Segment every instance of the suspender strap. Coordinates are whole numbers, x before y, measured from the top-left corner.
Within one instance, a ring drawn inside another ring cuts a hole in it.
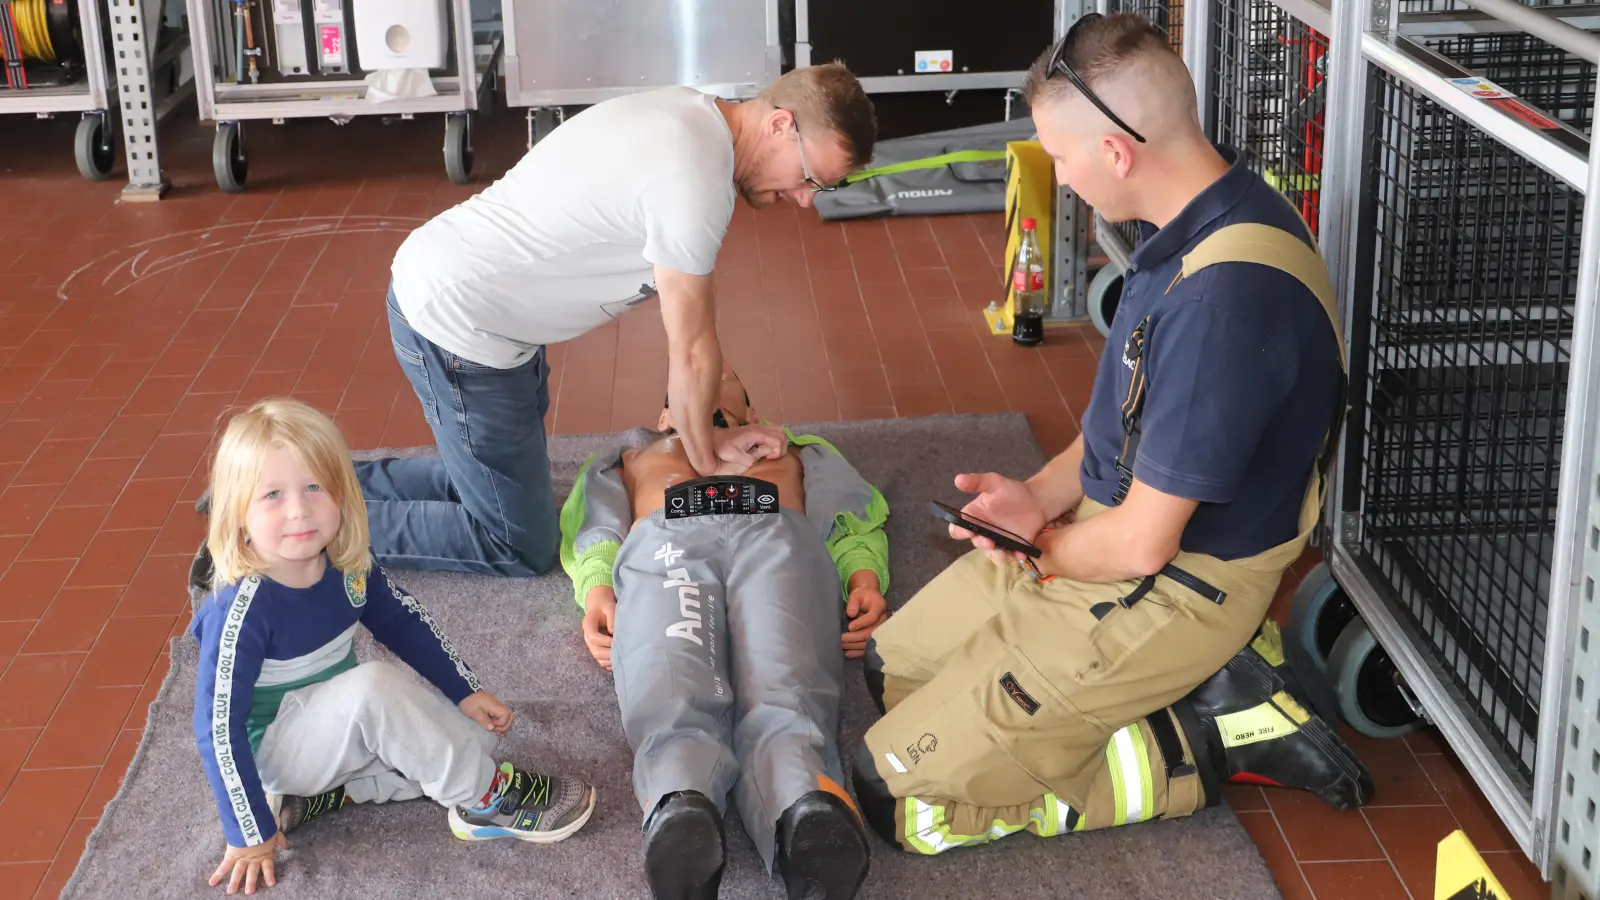
[[[1180,281],[1212,265],[1227,262],[1247,262],[1277,269],[1295,278],[1317,297],[1333,330],[1340,361],[1340,373],[1331,420],[1317,461],[1317,472],[1325,473],[1336,449],[1336,438],[1346,411],[1348,381],[1346,357],[1335,294],[1325,264],[1318,250],[1287,231],[1259,223],[1241,223],[1224,227],[1204,239],[1183,258],[1182,267],[1168,291]],[[1125,350],[1133,367],[1129,391],[1122,408],[1124,443],[1116,463],[1120,478],[1113,505],[1121,504],[1131,487],[1141,430],[1142,410],[1146,392],[1145,353],[1149,317],[1136,326]]]
[[[1200,776],[1203,794],[1207,802],[1220,796],[1220,781],[1214,756],[1223,748],[1209,746],[1206,728],[1190,702],[1186,699],[1180,699],[1170,707],[1171,713],[1177,719],[1177,723],[1190,738],[1192,751],[1195,755],[1195,767]]]
[[[1194,773],[1195,767],[1190,761],[1186,760],[1176,727],[1167,709],[1161,709],[1145,718],[1154,736],[1163,758],[1168,779]]]
[[[1240,223],[1219,229],[1196,246],[1183,260],[1180,280],[1214,264],[1226,262],[1247,262],[1275,268],[1297,279],[1317,297],[1337,338],[1342,370],[1347,366],[1336,300],[1325,262],[1318,251],[1295,236],[1278,228],[1258,223]]]
[[[1132,372],[1129,390],[1121,409],[1121,418],[1124,434],[1124,441],[1115,462],[1120,477],[1112,505],[1118,505],[1125,499],[1133,480],[1133,465],[1136,460],[1141,434],[1142,409],[1145,398],[1145,383],[1144,350],[1149,317],[1145,317],[1133,331],[1124,350],[1125,355],[1132,365]]]

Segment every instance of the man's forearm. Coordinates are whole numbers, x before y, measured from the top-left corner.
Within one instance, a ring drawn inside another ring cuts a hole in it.
[[[1116,582],[1156,574],[1179,554],[1185,530],[1199,504],[1193,500],[1161,492],[1135,480],[1125,502],[1104,512],[1044,533],[1036,542],[1045,553],[1039,567],[1046,573],[1093,583]]]
[[[717,459],[712,439],[712,413],[715,407],[722,367],[719,348],[714,332],[695,336],[685,346],[669,349],[669,408],[691,465],[702,474],[715,470]]]
[[[714,295],[711,278],[703,276],[693,276],[658,268],[656,274],[668,350],[668,401],[673,424],[681,437],[690,463],[700,474],[710,474],[717,464],[711,421],[717,398],[722,370],[722,356],[716,330]]]
[[[1041,566],[1046,572],[1073,580],[1091,583],[1112,583],[1154,574],[1171,559],[1157,559],[1127,510],[1114,509],[1054,530],[1044,539],[1046,558]]]
[[[1047,463],[1040,471],[1024,482],[1038,501],[1047,521],[1053,521],[1068,511],[1078,506],[1084,496],[1081,478],[1081,468],[1083,456],[1083,439],[1081,434],[1067,448]]]

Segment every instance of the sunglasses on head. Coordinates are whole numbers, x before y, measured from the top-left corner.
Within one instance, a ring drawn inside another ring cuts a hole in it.
[[[1069,28],[1066,34],[1057,45],[1051,59],[1046,77],[1054,77],[1058,74],[1062,74],[1088,99],[1113,122],[1140,143],[1146,143],[1145,138],[1129,126],[1107,107],[1105,103],[1091,90],[1066,61],[1067,48],[1071,44],[1076,31],[1086,23],[1101,18],[1100,13],[1090,13],[1083,16]]]

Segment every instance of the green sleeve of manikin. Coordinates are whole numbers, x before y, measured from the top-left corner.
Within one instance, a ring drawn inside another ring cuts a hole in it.
[[[849,577],[858,570],[869,569],[877,575],[880,593],[888,593],[890,582],[888,559],[888,539],[883,527],[888,515],[887,503],[877,489],[869,484],[873,500],[861,516],[851,512],[842,512],[836,517],[834,529],[828,541],[828,547],[839,572],[842,590],[848,595]]]
[[[619,452],[606,459],[597,455],[586,460],[560,513],[561,542],[560,547],[560,563],[573,582],[576,604],[585,610],[587,597],[594,587],[612,585],[613,571],[618,551],[631,523],[631,507],[620,473]]]
[[[870,570],[877,575],[880,591],[887,592],[890,586],[888,537],[884,527],[889,515],[889,507],[881,492],[861,475],[830,442],[816,435],[797,435],[785,428],[791,442],[801,448],[799,452],[805,467],[807,517],[820,524],[827,522],[826,545],[837,568],[842,592],[847,594],[849,577],[859,570]]]

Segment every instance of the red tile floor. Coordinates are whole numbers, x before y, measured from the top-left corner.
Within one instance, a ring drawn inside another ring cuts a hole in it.
[[[425,444],[430,436],[390,351],[383,313],[387,263],[409,227],[471,194],[517,159],[525,147],[523,119],[503,112],[478,131],[479,182],[455,187],[443,177],[438,118],[388,124],[368,117],[340,129],[326,122],[250,127],[251,182],[243,195],[221,194],[210,176],[210,133],[191,120],[165,126],[162,152],[173,189],[160,204],[119,204],[120,182],[85,183],[73,169],[70,122],[0,117],[0,899],[56,896],[135,751],[150,702],[167,670],[167,641],[187,626],[184,572],[203,532],[190,504],[200,491],[209,445],[226,410],[267,395],[294,394],[334,414],[356,448]],[[986,334],[979,310],[997,294],[1003,235],[998,215],[823,224],[814,213],[785,206],[756,213],[740,207],[718,269],[719,318],[725,345],[764,414],[788,422],[1013,410],[1026,413],[1043,448],[1054,453],[1074,437],[1103,341],[1091,330],[1062,330],[1031,351]],[[1518,900],[1548,894],[1449,750],[1433,737],[1380,742],[1352,739],[1379,782],[1374,806],[1337,814],[1307,795],[1247,786],[1229,795],[1288,898],[1430,898],[1436,842],[1463,827]],[[663,392],[665,356],[660,318],[643,310],[551,352],[554,376],[549,427],[556,433],[607,431],[653,421]]]

